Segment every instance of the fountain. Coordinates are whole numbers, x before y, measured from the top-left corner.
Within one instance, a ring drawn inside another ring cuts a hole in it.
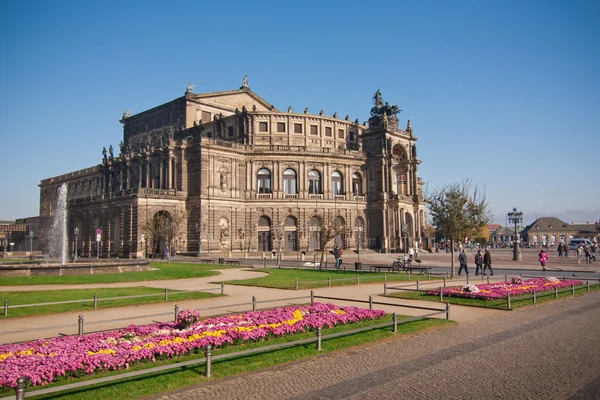
[[[30,264],[16,263],[6,263],[0,262],[0,277],[7,276],[53,276],[95,274],[112,274],[116,273],[150,271],[149,260],[108,260],[100,262],[94,259],[94,262],[80,260],[76,263],[67,263],[68,248],[67,225],[67,184],[62,184],[57,191],[57,199],[54,204],[50,231],[46,233],[47,247],[48,254],[51,260],[40,263],[34,262]]]
[[[58,197],[56,203],[56,205],[53,210],[52,229],[48,236],[48,247],[50,258],[57,258],[61,260],[61,264],[65,265],[67,261],[67,249],[68,245],[67,232],[67,195],[68,191],[67,184],[63,184],[59,188],[57,193]]]

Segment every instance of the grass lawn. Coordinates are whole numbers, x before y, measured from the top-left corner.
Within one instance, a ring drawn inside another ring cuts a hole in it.
[[[136,282],[156,280],[167,280],[193,278],[212,276],[218,275],[217,269],[232,268],[240,268],[233,266],[214,265],[206,264],[153,262],[149,265],[157,270],[138,272],[130,272],[115,274],[81,275],[57,276],[12,277],[0,277],[0,286],[31,285],[54,284],[82,284],[103,283],[126,282]]]
[[[106,308],[164,302],[164,289],[138,286],[139,287],[81,289],[13,292],[0,292],[0,300],[2,305],[6,299],[10,305],[18,305],[88,299],[88,302],[50,305],[9,309],[7,318],[1,312],[0,319],[29,316],[52,314],[74,311],[85,311],[94,309],[93,294],[98,293],[98,308]],[[168,301],[206,298],[220,296],[220,294],[201,292],[189,292],[180,294],[169,294]],[[128,299],[108,300],[102,301],[103,298],[142,295],[157,294],[157,296]]]
[[[490,300],[470,299],[466,298],[443,296],[443,303],[500,309],[507,309],[507,299]],[[531,294],[515,297],[511,297],[511,309],[524,307],[543,302],[548,301],[556,300],[554,291],[536,292],[536,303],[533,303]],[[417,300],[422,300],[440,303],[439,295],[435,296],[430,295],[426,295],[424,291],[415,292],[417,291],[388,293],[387,297],[394,297]],[[588,293],[585,286],[579,286],[575,288],[575,296],[583,295]],[[570,288],[559,292],[559,298],[564,298],[573,296]],[[590,286],[590,291],[600,290],[600,285]]]
[[[58,399],[79,400],[95,399],[112,400],[136,398],[153,395],[188,386],[208,382],[204,375],[204,365],[200,364],[196,366],[176,368],[166,372],[147,375],[122,381],[112,382],[72,391],[68,394],[61,395],[57,393],[36,397],[36,399]],[[315,343],[256,355],[212,362],[212,377],[209,381],[274,366],[293,361],[317,356],[317,355],[394,337],[391,327],[340,338],[323,341],[321,353],[317,352]],[[125,371],[115,371],[77,379],[61,379],[60,385],[133,371],[200,358],[205,356],[201,353],[168,360],[158,360],[154,363],[148,363],[135,366]],[[259,342],[233,346],[213,350],[213,356],[226,353],[297,340],[315,336],[315,331]],[[438,319],[429,319],[398,325],[398,334],[408,334],[449,325],[454,322]],[[355,324],[343,325],[328,329],[323,329],[323,335],[391,321],[391,315],[382,319]],[[14,395],[14,391],[0,392],[0,396]],[[58,385],[54,383],[43,388]],[[28,388],[29,392],[36,388]]]
[[[353,285],[357,284],[357,274],[355,271],[346,271],[334,270],[326,271],[299,269],[256,269],[252,271],[264,272],[270,275],[266,276],[250,279],[225,281],[224,283],[228,284],[248,286],[255,286],[282,289],[296,289],[296,278],[298,278],[298,289],[308,289],[324,287],[328,287],[328,277],[331,277],[331,286],[340,286]],[[367,283],[384,282],[384,273],[378,273],[362,272],[358,274],[361,283]],[[408,275],[404,273],[387,273],[387,281],[408,281]],[[418,277],[425,278],[427,277],[412,274],[412,278]]]

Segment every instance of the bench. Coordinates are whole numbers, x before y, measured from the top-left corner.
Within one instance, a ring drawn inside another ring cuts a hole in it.
[[[239,260],[225,260],[224,259],[223,264],[228,265],[237,265],[237,266],[241,265]]]
[[[404,270],[408,272],[409,271],[419,271],[420,274],[429,274],[430,272],[433,268],[431,267],[422,266],[418,266],[410,265],[412,266],[408,266],[404,267]]]
[[[217,262],[213,259],[201,259],[197,261],[200,263],[205,264],[216,264]]]
[[[396,270],[394,266],[386,265],[370,265],[369,267],[369,271],[372,272],[381,272],[381,269],[387,269],[388,271],[388,272]]]

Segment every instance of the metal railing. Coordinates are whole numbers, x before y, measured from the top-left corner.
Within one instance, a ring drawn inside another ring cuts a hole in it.
[[[316,337],[304,339],[215,356],[212,355],[213,349],[210,345],[205,348],[205,357],[200,359],[188,361],[111,376],[28,392],[27,395],[32,396],[44,395],[72,389],[79,389],[94,385],[146,375],[194,365],[205,364],[204,374],[206,378],[211,378],[212,361],[241,357],[299,346],[316,342],[316,351],[322,351],[322,341],[358,334],[373,330],[391,327],[393,332],[397,333],[397,325],[426,319],[441,314],[445,314],[445,320],[449,319],[450,305],[446,303],[445,309],[417,306],[413,306],[373,301],[372,296],[367,300],[362,300],[315,295],[311,290],[309,303],[314,304],[314,299],[322,299],[369,304],[370,310],[375,305],[382,305],[396,307],[427,310],[435,312],[403,319],[399,321],[395,312],[392,315],[392,321],[384,323],[326,335],[322,335],[322,329],[317,326]],[[0,398],[0,400],[24,400],[26,395],[26,379],[22,377],[17,379],[17,385],[15,389],[16,397],[11,396]],[[252,296],[252,302],[237,304],[242,305],[252,304],[253,311],[256,311],[257,304],[284,301],[306,299],[306,296],[257,301],[255,296]],[[83,335],[83,316],[80,315],[78,321],[79,335]],[[179,307],[175,304],[175,321],[177,318]],[[232,307],[237,305],[226,305]]]
[[[164,288],[164,293],[157,293],[137,295],[102,298],[99,298],[97,293],[94,293],[93,299],[86,299],[70,300],[55,302],[49,302],[29,304],[9,305],[9,300],[4,300],[4,317],[8,317],[8,309],[12,309],[30,307],[39,307],[53,305],[94,302],[94,309],[98,308],[98,301],[109,301],[118,300],[139,298],[164,296],[164,301],[168,301],[168,296],[181,294],[220,291],[221,296],[225,294],[223,282],[220,287],[221,288],[210,288],[199,290],[177,291],[169,291],[168,288]]]

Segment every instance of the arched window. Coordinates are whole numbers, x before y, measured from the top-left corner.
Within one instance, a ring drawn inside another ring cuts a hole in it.
[[[359,173],[354,173],[352,177],[352,191],[354,196],[362,196],[362,179]]]
[[[284,194],[297,194],[296,176],[296,172],[292,169],[286,169],[283,174],[283,184]]]
[[[335,195],[342,195],[343,193],[342,177],[340,173],[338,171],[334,171],[331,176],[331,190],[334,196]]]
[[[321,182],[321,178],[320,173],[316,170],[310,170],[308,174],[309,190],[309,194],[322,194]]]
[[[264,168],[262,168],[258,171],[257,176],[257,185],[258,185],[257,189],[258,193],[270,193],[272,192],[271,185],[271,173],[268,169]]]

